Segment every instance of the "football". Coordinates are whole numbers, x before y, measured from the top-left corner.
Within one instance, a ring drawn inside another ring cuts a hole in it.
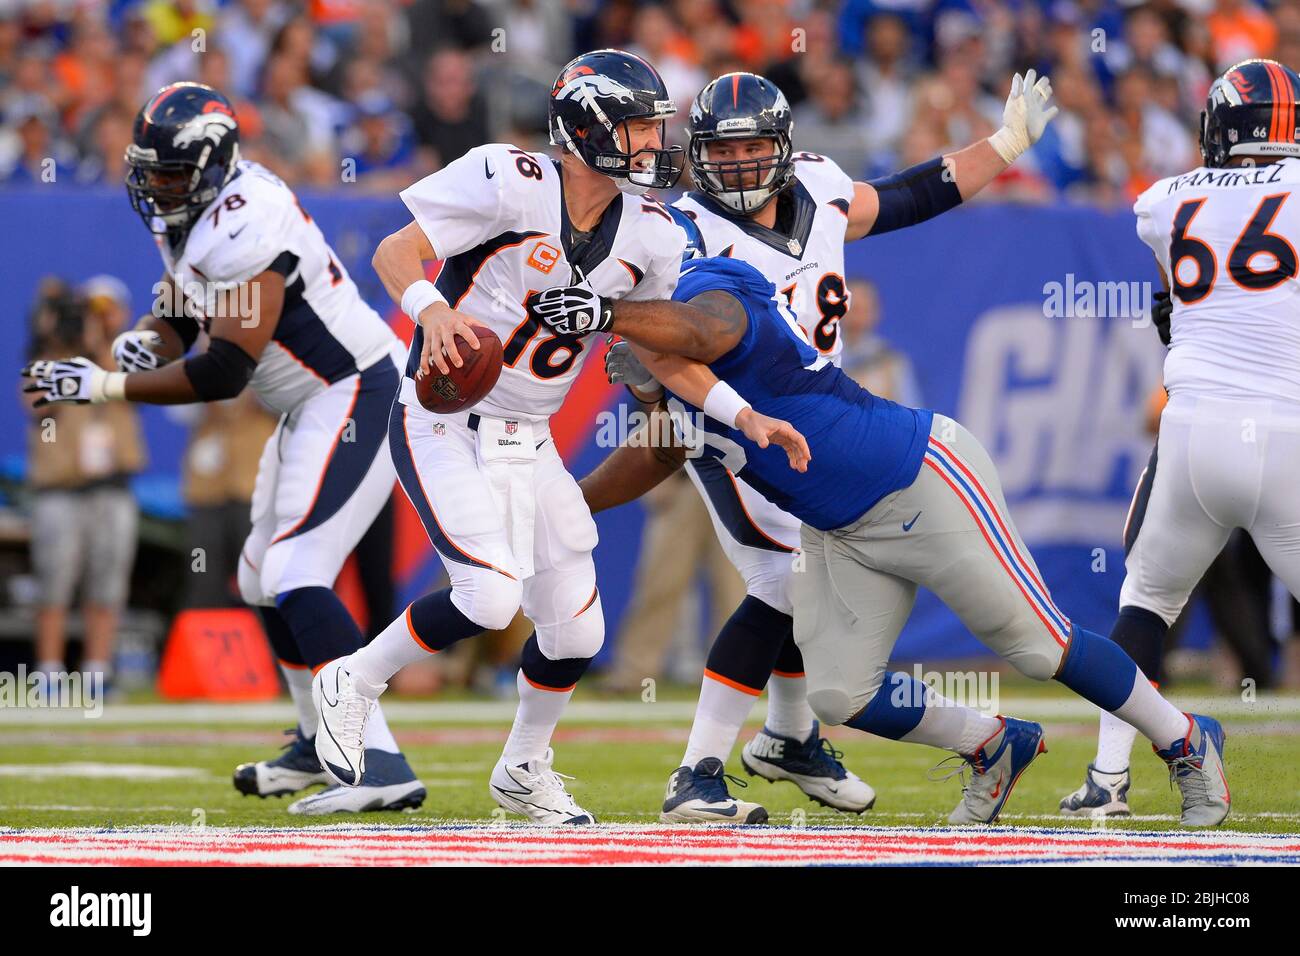
[[[483,399],[498,381],[503,365],[503,348],[499,338],[490,328],[472,323],[472,328],[479,340],[479,349],[472,349],[461,336],[457,335],[456,340],[464,363],[459,369],[452,365],[448,374],[443,374],[431,365],[431,374],[416,377],[416,392],[418,400],[425,409],[438,414],[451,414],[471,407]]]

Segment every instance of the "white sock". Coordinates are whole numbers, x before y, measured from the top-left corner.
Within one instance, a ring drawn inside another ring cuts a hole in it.
[[[1094,765],[1098,772],[1110,774],[1118,774],[1127,770],[1130,765],[1131,754],[1138,732],[1136,728],[1112,714],[1103,711],[1100,716],[1100,723],[1097,754]]]
[[[350,674],[360,677],[369,684],[375,686],[386,684],[391,677],[408,664],[427,659],[432,653],[415,640],[408,626],[406,612],[403,612],[368,644],[350,656],[347,668]]]
[[[287,665],[281,662],[280,667],[296,711],[299,726],[304,736],[309,739],[314,738],[317,731],[318,717],[312,696],[313,673],[306,665],[294,666]]]
[[[52,660],[40,661],[35,664],[34,672],[49,675],[62,673],[66,673],[66,666],[64,662],[53,658]]]
[[[1164,750],[1188,734],[1190,718],[1161,696],[1139,669],[1136,673],[1133,690],[1126,701],[1113,712],[1114,716],[1132,725],[1156,745],[1157,749]]]
[[[705,757],[716,757],[726,764],[739,734],[758,696],[723,683],[705,674],[702,683],[701,692],[684,757],[681,765],[693,768]]]
[[[800,741],[806,741],[812,732],[815,716],[807,702],[806,679],[802,674],[797,676],[783,676],[773,673],[768,681],[768,712],[765,726],[774,733]]]
[[[364,737],[364,748],[369,749],[376,749],[390,753],[398,753],[400,749],[388,726],[382,707],[376,705],[372,710],[366,725]]]
[[[545,755],[557,724],[564,709],[573,694],[573,690],[561,691],[541,689],[530,683],[521,670],[517,674],[516,683],[520,700],[515,719],[503,752],[503,757],[508,765],[517,766]]]
[[[925,744],[950,750],[961,755],[972,755],[984,742],[997,733],[1001,726],[1000,721],[973,708],[958,704],[935,691],[932,687],[925,685],[926,689],[925,709],[919,724],[900,739],[906,742]]]

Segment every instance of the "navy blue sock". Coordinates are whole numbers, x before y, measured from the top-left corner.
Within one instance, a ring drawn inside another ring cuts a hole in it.
[[[522,650],[521,668],[526,679],[534,685],[553,691],[567,691],[573,688],[586,671],[592,658],[572,658],[553,660],[546,657],[541,651],[535,633],[529,637]]]
[[[417,599],[408,608],[408,622],[419,643],[431,652],[441,651],[462,639],[482,633],[484,629],[464,615],[451,601],[452,588],[448,587]]]
[[[902,738],[919,724],[925,712],[928,687],[907,673],[886,671],[883,683],[867,706],[847,721],[847,725],[865,732],[890,739],[898,740]]]
[[[759,693],[764,688],[787,642],[793,645],[791,616],[784,614],[752,595],[747,595],[720,630],[707,658],[706,670]],[[797,665],[802,672],[802,657]]]
[[[337,658],[351,654],[362,646],[362,636],[353,618],[335,592],[328,588],[315,586],[301,588],[279,594],[276,599],[278,610],[292,633],[305,663],[314,670],[321,665]]]
[[[1134,606],[1122,607],[1110,635],[1111,640],[1129,655],[1149,680],[1158,683],[1163,679],[1164,644],[1168,628],[1163,619],[1151,611]]]
[[[289,626],[282,615],[276,607],[258,606],[257,610],[261,618],[267,638],[278,661],[291,666],[305,667],[306,663]]]
[[[1132,694],[1138,672],[1137,664],[1113,641],[1076,626],[1072,628],[1071,640],[1055,679],[1105,711],[1113,712],[1123,705]]]

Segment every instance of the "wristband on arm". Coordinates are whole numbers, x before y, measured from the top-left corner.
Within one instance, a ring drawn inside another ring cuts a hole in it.
[[[431,305],[437,303],[448,304],[446,298],[439,292],[434,284],[426,279],[420,279],[408,286],[402,295],[401,306],[402,310],[418,325],[420,314]]]
[[[703,410],[706,415],[734,429],[738,427],[736,423],[737,416],[744,410],[751,407],[729,384],[719,380],[710,390],[704,401]]]

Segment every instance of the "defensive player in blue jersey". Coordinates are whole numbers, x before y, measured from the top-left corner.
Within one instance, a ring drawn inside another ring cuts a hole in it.
[[[797,333],[795,320],[770,283],[742,260],[708,258],[686,263],[672,301],[627,302],[602,299],[582,286],[543,292],[531,311],[558,332],[608,331],[622,335],[666,390],[687,444],[723,460],[727,468],[802,521],[803,572],[794,576],[795,637],[806,664],[809,702],[821,722],[954,751],[973,771],[951,823],[991,823],[996,819],[1018,777],[1045,747],[1041,725],[959,706],[933,706],[924,686],[905,675],[886,672],[886,663],[922,585],[937,594],[974,634],[1023,673],[1038,680],[1054,679],[1146,734],[1181,789],[1183,825],[1212,827],[1228,816],[1230,798],[1223,766],[1223,730],[1214,718],[1183,713],[1165,700],[1118,645],[1073,623],[1057,608],[1008,513],[996,471],[988,453],[962,425],[938,413],[902,406],[873,395],[827,361]],[[617,450],[585,482],[588,499],[607,504],[631,499],[666,477],[679,462],[663,448],[626,446]],[[807,440],[808,455],[757,445],[735,427],[736,415],[748,409],[791,423]]]

